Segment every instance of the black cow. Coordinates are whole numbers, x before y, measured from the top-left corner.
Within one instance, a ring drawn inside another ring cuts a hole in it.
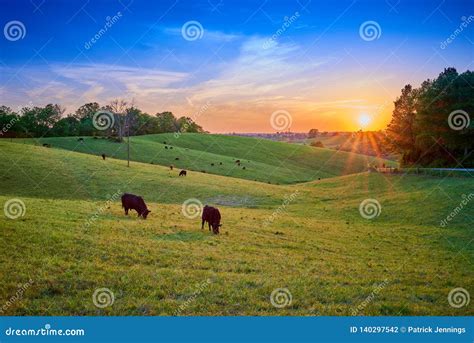
[[[186,170],[181,170],[179,174],[179,176],[186,176],[187,174]]]
[[[101,155],[102,157],[104,161],[106,159],[106,155],[104,154]]]
[[[216,208],[209,206],[205,205],[203,209],[202,216],[202,225],[201,229],[205,228],[204,227],[204,223],[206,222],[208,223],[209,231],[211,231],[211,227],[214,234],[219,234],[219,227],[223,225],[221,223],[220,225],[221,216],[219,210]]]
[[[142,197],[140,196],[135,195],[126,193],[124,193],[121,198],[122,202],[122,206],[125,210],[125,215],[128,215],[128,210],[132,209],[137,211],[139,217],[143,217],[143,219],[146,219],[148,214],[151,212],[147,207]]]

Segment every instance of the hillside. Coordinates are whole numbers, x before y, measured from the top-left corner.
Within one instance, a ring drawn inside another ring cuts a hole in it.
[[[380,164],[395,165],[395,163],[358,154],[293,144],[289,144],[260,139],[232,136],[196,134],[182,134],[176,138],[174,134],[159,134],[131,137],[131,160],[136,161],[166,166],[173,165],[179,168],[208,173],[276,184],[286,184],[311,181],[320,178],[325,178],[361,172],[367,170],[368,164]],[[60,138],[44,138],[36,140],[14,140],[18,142],[41,145],[45,143],[50,144],[54,148],[58,148],[96,155],[104,153],[108,156],[120,159],[127,159],[127,145],[114,142],[104,139],[94,139],[90,137],[84,137],[84,141],[80,142],[74,137],[62,137]],[[242,161],[240,166],[235,163],[236,159]]]
[[[130,169],[121,161],[68,151],[0,141],[1,205],[14,198],[25,202],[25,215],[15,220],[0,216],[0,273],[0,300],[9,299],[30,277],[33,282],[20,299],[6,309],[8,315],[367,315],[474,315],[472,306],[455,309],[447,303],[447,293],[456,286],[472,289],[473,269],[458,267],[474,261],[472,222],[474,215],[473,206],[467,207],[442,229],[439,224],[472,189],[472,179],[447,179],[362,173],[295,185],[280,186],[202,173],[192,173],[183,179],[164,167],[136,162]],[[200,230],[200,218],[191,219],[182,215],[182,203],[190,197],[219,207],[222,214],[222,233],[218,236]],[[124,216],[119,201],[105,202],[118,192],[131,192],[143,195],[152,212],[147,220]],[[108,287],[115,295],[114,305],[102,309],[95,307],[91,298],[95,289]],[[272,306],[268,298],[275,288],[287,288],[293,297],[291,305],[280,309]],[[377,199],[381,205],[380,215],[370,221],[359,214],[359,204],[367,198]],[[380,283],[383,289],[365,305],[361,305]]]

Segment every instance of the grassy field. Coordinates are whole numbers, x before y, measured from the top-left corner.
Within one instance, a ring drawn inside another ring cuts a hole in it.
[[[128,169],[123,161],[109,158],[105,162],[96,156],[69,151],[15,143],[0,140],[0,205],[15,198],[26,204],[24,215],[14,220],[0,215],[0,311],[9,315],[362,315],[474,315],[472,302],[461,308],[450,307],[447,297],[452,288],[462,287],[472,292],[474,284],[474,252],[472,248],[474,207],[471,202],[444,227],[439,224],[463,199],[462,195],[474,193],[474,182],[469,179],[385,175],[364,172],[293,185],[277,185],[236,178],[193,172],[181,179],[167,167],[136,162]],[[200,218],[190,219],[182,214],[182,205],[188,198],[195,198],[206,204],[218,205],[223,216],[221,234],[216,236],[200,228]],[[124,216],[120,204],[113,195],[128,192],[143,195],[152,212],[147,220]],[[318,164],[302,154],[286,167],[298,163],[302,175],[292,178],[282,173],[277,178],[283,183],[311,177],[309,171]],[[360,215],[359,206],[365,199],[376,199],[382,207],[379,215],[369,220]],[[233,143],[226,148],[215,150],[210,160],[218,158],[232,164],[232,158],[246,159],[246,153],[232,150]],[[205,144],[198,149],[191,135],[173,142],[174,152],[206,151]],[[102,287],[114,293],[114,303],[104,308],[95,306],[92,294]],[[154,148],[166,153],[160,136],[133,138],[135,146]],[[293,300],[284,307],[275,307],[270,300],[272,291],[284,287]],[[66,139],[51,139],[53,146],[69,149],[78,142]],[[270,161],[257,149],[247,166]],[[113,143],[87,139],[84,145],[104,148],[111,147]],[[334,165],[340,175],[357,167],[345,168],[346,158]],[[27,282],[28,286],[16,300],[10,301]],[[273,153],[276,157],[284,153],[279,143]],[[325,150],[311,150],[314,155]]]
[[[173,165],[177,167],[195,171],[203,171],[207,173],[272,183],[286,184],[311,181],[318,178],[325,178],[366,171],[368,164],[378,164],[397,165],[392,162],[362,155],[300,145],[275,142],[267,140],[233,136],[193,134],[182,134],[177,137],[173,134],[160,134],[156,135],[137,136],[131,138],[131,159],[135,161],[157,164],[166,166]],[[120,159],[127,159],[127,145],[114,142],[104,139],[94,139],[90,137],[84,137],[84,142],[79,142],[76,137],[62,137],[60,138],[45,138],[37,140],[17,140],[15,141],[41,145],[46,143],[58,148],[96,155],[104,153],[108,156]],[[237,159],[241,161],[240,167],[235,163]]]

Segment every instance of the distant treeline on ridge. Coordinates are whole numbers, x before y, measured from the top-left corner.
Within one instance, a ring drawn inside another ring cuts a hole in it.
[[[187,116],[176,118],[171,111],[158,113],[153,116],[143,112],[135,106],[127,106],[126,102],[119,100],[115,100],[106,106],[101,106],[95,102],[86,104],[78,108],[74,113],[65,115],[65,109],[58,104],[49,104],[43,107],[23,107],[16,112],[7,106],[0,106],[0,137],[35,137],[68,136],[104,136],[115,137],[119,140],[128,135],[140,135],[173,132],[192,132],[197,133],[204,132],[203,128]],[[102,124],[108,125],[100,122],[109,113],[110,117],[105,119],[113,122],[107,127],[98,129]],[[102,112],[106,114],[97,116]]]

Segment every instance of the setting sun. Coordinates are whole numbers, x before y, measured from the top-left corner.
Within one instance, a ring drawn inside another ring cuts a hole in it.
[[[364,114],[360,114],[358,118],[358,123],[359,123],[361,127],[365,128],[366,127],[370,124],[372,120],[369,114],[363,113]]]

